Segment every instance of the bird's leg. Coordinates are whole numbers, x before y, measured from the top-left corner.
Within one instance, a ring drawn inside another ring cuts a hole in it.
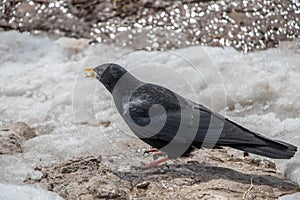
[[[165,153],[161,151],[156,148],[154,148],[144,151],[143,155],[148,154],[154,152],[155,155],[161,155],[165,154]]]
[[[159,164],[164,162],[168,160],[169,160],[168,156],[166,157],[161,159],[154,162],[150,163],[149,164],[145,163],[142,162],[142,166],[141,167],[145,169],[153,167],[159,165]]]

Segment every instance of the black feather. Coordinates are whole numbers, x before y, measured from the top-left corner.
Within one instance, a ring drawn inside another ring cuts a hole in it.
[[[116,106],[118,110],[129,127],[141,140],[154,147],[160,149],[168,145],[171,141],[175,142],[176,148],[182,148],[182,155],[184,156],[188,154],[195,148],[205,147],[206,143],[211,144],[211,147],[227,146],[252,153],[271,158],[284,159],[291,158],[297,150],[296,146],[281,141],[273,140],[250,130],[216,113],[201,105],[184,98],[168,89],[157,85],[143,82],[137,79],[120,66],[115,64],[105,64],[95,68],[95,73],[99,72],[97,77],[113,95]],[[158,113],[154,116],[150,116],[150,108],[157,104],[161,106],[165,109],[165,121],[163,126],[159,131],[155,132],[150,129],[145,130],[143,127],[147,127],[151,122],[157,123],[163,119],[163,114]],[[170,149],[165,151],[171,159],[177,157],[176,153]],[[183,124],[186,134],[178,136],[179,128]],[[188,122],[182,123],[183,119]],[[219,133],[215,136],[212,134]]]

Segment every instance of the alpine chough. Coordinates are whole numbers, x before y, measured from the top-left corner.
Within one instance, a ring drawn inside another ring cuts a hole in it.
[[[143,141],[153,147],[149,152],[157,151],[166,153],[167,157],[144,166],[149,167],[154,166],[169,159],[176,158],[180,156],[187,156],[194,148],[212,148],[226,146],[251,153],[271,158],[280,159],[287,159],[293,157],[298,147],[282,141],[274,140],[246,128],[213,111],[202,105],[191,101],[183,97],[164,87],[157,85],[140,81],[118,64],[108,63],[99,66],[95,68],[89,68],[85,69],[86,77],[92,77],[98,79],[107,89],[112,95],[117,109],[131,130]]]

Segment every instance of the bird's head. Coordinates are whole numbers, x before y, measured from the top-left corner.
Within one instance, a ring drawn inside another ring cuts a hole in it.
[[[108,64],[103,64],[94,68],[87,68],[83,71],[85,71],[85,77],[88,78],[94,78],[98,79],[111,93],[116,84],[123,75],[128,72],[124,69],[124,68],[117,64],[111,63],[106,63]]]

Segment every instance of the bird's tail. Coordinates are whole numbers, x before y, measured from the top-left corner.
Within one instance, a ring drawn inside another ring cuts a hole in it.
[[[276,140],[272,140],[259,134],[251,132],[253,133],[260,142],[257,142],[258,145],[254,144],[247,145],[243,144],[233,144],[229,145],[230,147],[245,151],[251,153],[271,158],[278,159],[288,159],[294,156],[294,155],[297,151],[297,147],[293,145],[289,144],[285,142]],[[262,142],[266,144],[262,145],[261,144]]]

